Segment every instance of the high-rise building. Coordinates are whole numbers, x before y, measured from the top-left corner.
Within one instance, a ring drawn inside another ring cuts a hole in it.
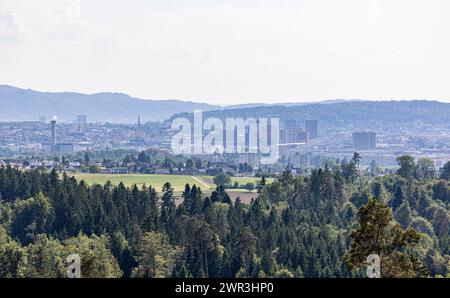
[[[318,136],[318,121],[316,120],[306,120],[305,123],[305,128],[309,135],[309,138],[312,139],[316,139]]]
[[[42,116],[39,117],[39,122],[43,124],[47,123],[46,122],[46,117]]]
[[[297,120],[293,119],[286,119],[282,121],[282,124],[283,128],[288,128],[297,126]]]
[[[52,155],[53,154],[56,152],[56,120],[52,120],[51,123],[51,151],[50,149]]]
[[[70,154],[77,151],[79,149],[77,145],[78,144],[70,143],[57,143],[56,140],[56,116],[51,122],[50,120],[51,129],[50,138],[50,142],[42,143],[41,144],[41,150],[46,153],[50,153],[51,155],[62,154]]]
[[[355,132],[352,137],[353,141],[353,146],[355,150],[371,150],[376,149],[376,133],[372,132]]]
[[[87,125],[87,116],[85,115],[78,115],[77,118],[77,123],[79,131],[83,131]]]
[[[291,145],[300,144],[308,144],[309,136],[308,132],[301,127],[297,126],[286,128],[285,128],[283,132],[282,141],[285,144],[293,144]]]
[[[75,144],[71,143],[58,143],[57,145],[56,143],[57,151],[60,154],[71,154],[75,152]]]
[[[289,155],[290,153],[298,151],[299,148],[304,146],[308,144],[309,140],[308,132],[303,128],[299,126],[295,126],[293,127],[285,128],[281,131],[280,138],[280,142],[279,151],[281,155]]]

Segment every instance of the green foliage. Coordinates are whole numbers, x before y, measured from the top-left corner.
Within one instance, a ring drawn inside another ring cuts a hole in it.
[[[229,186],[231,183],[231,178],[226,174],[222,172],[218,173],[213,179],[214,184],[215,184],[218,186]]]
[[[244,185],[244,188],[250,192],[252,192],[255,188],[255,184],[251,182],[247,183]]]
[[[84,278],[116,278],[121,277],[123,273],[117,261],[112,254],[110,250],[108,237],[104,236],[97,236],[95,235],[87,236],[80,233],[77,237],[71,238],[64,242],[67,255],[74,254],[78,254],[81,259],[81,276]]]
[[[13,216],[11,226],[11,232],[13,237],[16,237],[24,244],[34,241],[37,234],[45,233],[53,223],[55,217],[53,207],[49,199],[39,192],[36,197],[25,200],[18,201],[14,204],[13,211]]]
[[[89,173],[94,174],[100,173],[101,170],[99,166],[93,165],[91,166],[89,166],[88,171]]]
[[[0,278],[16,278],[21,276],[21,269],[23,265],[23,261],[26,251],[20,244],[14,241],[9,241],[0,246]]]
[[[282,269],[280,270],[275,273],[275,277],[278,278],[294,278],[294,274],[287,269]]]
[[[22,266],[20,273],[21,277],[32,278],[59,278],[66,277],[66,268],[65,259],[68,255],[64,247],[60,242],[45,235],[38,235],[35,242],[33,244],[29,244],[26,248],[25,262]]]
[[[435,178],[437,174],[436,172],[436,168],[434,163],[431,159],[427,158],[422,158],[418,160],[417,165],[417,170],[416,177],[419,179],[431,179]]]
[[[440,181],[433,186],[433,197],[436,199],[438,199],[445,203],[450,203],[450,182],[446,181]]]
[[[417,166],[415,162],[413,157],[408,155],[404,155],[397,158],[397,161],[400,167],[397,172],[400,176],[406,179],[412,178],[416,175]]]
[[[440,177],[442,179],[450,180],[450,161],[449,161],[443,166]]]
[[[350,270],[367,266],[367,257],[372,254],[377,254],[381,260],[381,271],[382,277],[417,277],[418,273],[414,269],[413,263],[410,256],[403,249],[416,245],[420,239],[420,234],[413,229],[409,228],[405,230],[398,224],[392,223],[393,218],[388,206],[371,198],[368,203],[360,208],[358,213],[359,219],[359,227],[351,233],[352,244],[349,251],[344,258],[346,263]]]
[[[167,237],[164,234],[155,232],[147,232],[142,236],[135,249],[135,258],[139,265],[133,271],[132,276],[142,278],[159,278],[170,277],[173,271],[176,261],[180,258],[182,251],[180,247],[169,244]]]
[[[364,268],[365,257],[369,251],[380,251],[384,265],[383,276],[447,276],[450,272],[448,181],[432,179],[417,168],[410,176],[407,162],[401,172],[406,179],[398,175],[373,176],[358,172],[358,157],[349,162],[345,161],[319,169],[314,169],[308,176],[295,176],[288,168],[274,180],[261,179],[254,199],[244,205],[239,198],[233,202],[223,186],[219,186],[209,195],[203,193],[193,180],[182,188],[179,184],[175,191],[172,183],[164,183],[161,194],[153,187],[133,185],[132,181],[89,185],[53,171],[49,173],[38,170],[22,171],[9,167],[0,167],[0,277],[65,277],[65,258],[72,253],[80,254],[82,262],[82,276],[87,277],[310,277],[364,277],[364,270],[348,270],[343,257],[355,268]],[[176,192],[184,189],[181,199]],[[381,234],[373,232],[377,226]],[[142,154],[140,163],[147,159]],[[367,224],[361,224],[363,218]]]

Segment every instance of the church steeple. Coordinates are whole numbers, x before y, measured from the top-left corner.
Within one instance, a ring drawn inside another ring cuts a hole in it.
[[[135,126],[135,129],[133,137],[132,142],[138,144],[144,144],[145,142],[145,131],[141,125],[141,122],[140,115],[138,115],[138,119],[137,126]]]

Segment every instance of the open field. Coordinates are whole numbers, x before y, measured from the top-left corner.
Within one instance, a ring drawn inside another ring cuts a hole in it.
[[[99,174],[77,173],[75,174],[70,174],[78,180],[83,180],[88,184],[104,184],[109,180],[112,184],[116,185],[122,182],[127,186],[131,186],[135,184],[139,187],[145,183],[145,185],[154,187],[157,191],[161,191],[162,187],[166,182],[170,182],[175,192],[179,193],[183,191],[186,183],[199,186],[206,194],[215,188],[212,176],[197,176],[175,175],[162,175],[140,174]],[[244,184],[250,182],[256,183],[261,179],[250,177],[231,177],[232,184],[236,181],[240,184]],[[234,196],[247,196],[251,194],[243,189],[233,189],[228,191],[230,194],[235,192]],[[268,178],[267,182],[273,181],[273,179]]]
[[[255,183],[255,184],[259,182],[261,179],[257,177],[230,177],[232,182],[232,184],[236,181],[240,184],[245,184],[251,182]],[[204,181],[209,184],[213,184],[213,176],[199,176],[198,178],[202,179]],[[267,183],[273,182],[274,179],[272,178],[266,178]]]
[[[227,192],[233,202],[239,197],[242,203],[248,204],[250,203],[252,199],[254,199],[258,197],[258,193],[254,191],[254,192],[241,191],[241,192],[233,190],[227,190]]]
[[[145,183],[147,187],[148,186],[154,187],[157,191],[161,191],[163,185],[167,182],[171,183],[173,188],[175,192],[183,192],[186,183],[199,185],[202,189],[206,189],[206,185],[201,183],[192,176],[170,175],[150,175],[128,174],[91,174],[79,173],[72,175],[78,180],[84,180],[88,184],[104,184],[109,180],[112,184],[116,185],[122,182],[127,186],[131,186],[135,184],[139,187]]]

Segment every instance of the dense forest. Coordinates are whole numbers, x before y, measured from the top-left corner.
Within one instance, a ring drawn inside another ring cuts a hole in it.
[[[358,154],[353,160],[330,164],[305,176],[293,176],[289,169],[270,184],[261,179],[255,199],[249,204],[244,204],[238,199],[233,202],[221,185],[208,197],[195,185],[186,185],[182,202],[177,204],[171,185],[167,183],[161,191],[148,186],[126,188],[122,183],[116,186],[110,184],[89,186],[84,183],[57,171],[45,172],[40,170],[22,171],[9,167],[0,167],[0,277],[66,277],[66,256],[75,252],[81,256],[82,277],[366,277],[366,256],[376,252],[381,258],[382,277],[405,277],[450,276],[449,216],[450,190],[450,162],[445,166],[439,176],[425,162],[417,163],[409,156],[400,157],[398,173],[379,177],[373,177],[358,170]]]

